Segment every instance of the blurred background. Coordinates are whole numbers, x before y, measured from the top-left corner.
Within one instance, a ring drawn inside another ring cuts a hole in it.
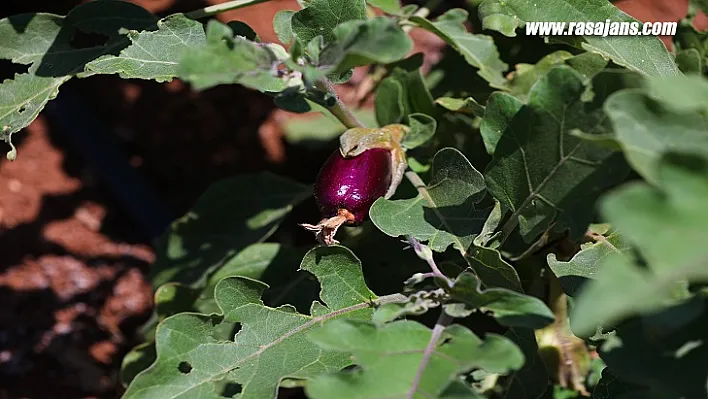
[[[141,341],[137,329],[151,316],[152,290],[144,276],[155,258],[151,243],[173,219],[184,214],[213,181],[237,174],[267,170],[310,184],[333,145],[308,145],[311,115],[297,115],[274,109],[271,97],[236,86],[215,88],[198,94],[179,81],[164,84],[142,81],[124,81],[115,76],[96,76],[89,79],[73,79],[62,87],[60,95],[27,129],[12,136],[19,153],[15,163],[0,157],[0,398],[118,398],[122,391],[117,377],[121,359],[130,348]],[[296,0],[275,0],[218,16],[222,21],[241,20],[253,27],[263,41],[278,42],[272,28],[272,17],[281,9],[299,9]],[[643,21],[676,21],[685,16],[688,0],[626,0],[615,3],[623,10]],[[0,4],[0,18],[26,12],[66,13],[81,0],[3,0]],[[297,221],[315,221],[319,218],[312,200],[293,211],[273,239],[309,245],[313,237],[296,226]],[[222,1],[168,0],[130,0],[158,15],[189,11]],[[366,95],[366,70],[358,70],[351,82],[337,89],[344,101],[369,110],[372,102]],[[445,46],[434,36],[413,30],[416,52],[425,52],[426,71],[438,61]],[[0,82],[27,69],[0,59]],[[472,7],[469,1],[437,1],[433,15],[454,7]],[[77,38],[77,45],[91,45],[92,37]],[[696,23],[707,26],[705,15]],[[0,153],[10,149],[2,143]]]

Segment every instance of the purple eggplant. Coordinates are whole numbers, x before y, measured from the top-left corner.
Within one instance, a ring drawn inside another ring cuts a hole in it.
[[[330,245],[338,242],[333,238],[338,228],[343,224],[354,226],[360,225],[366,220],[369,210],[376,199],[385,196],[391,185],[393,174],[393,162],[390,150],[382,148],[371,148],[356,156],[345,158],[338,149],[330,156],[321,169],[317,177],[314,188],[315,198],[324,219],[317,225],[301,224],[307,229],[315,232],[319,240],[325,244]]]
[[[347,217],[346,224],[354,226],[359,225],[365,221],[371,206],[376,199],[385,195],[391,185],[392,175],[392,162],[389,149],[374,148],[368,150],[357,156],[350,158],[344,158],[338,149],[331,155],[321,169],[317,178],[314,189],[314,194],[323,217],[327,218],[342,214]]]

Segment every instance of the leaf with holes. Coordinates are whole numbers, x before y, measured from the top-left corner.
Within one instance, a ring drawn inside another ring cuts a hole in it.
[[[530,243],[540,234],[555,225],[556,230],[569,229],[573,237],[581,236],[592,219],[592,204],[603,190],[623,180],[626,175],[626,167],[620,154],[570,133],[578,129],[590,135],[606,134],[609,129],[607,118],[601,108],[580,100],[585,89],[581,75],[569,67],[561,66],[553,69],[534,86],[529,95],[528,103],[521,108],[507,125],[496,146],[493,158],[485,172],[488,189],[501,203],[513,211],[511,218],[503,228],[505,235],[509,235],[518,222],[523,239]]]
[[[116,55],[106,55],[90,62],[86,66],[86,72],[81,76],[89,76],[95,74],[113,74],[118,73],[123,79],[134,78],[155,80],[159,82],[170,81],[177,75],[180,60],[184,52],[190,49],[202,47],[207,43],[203,25],[180,14],[176,14],[159,21],[157,31],[146,31],[142,32],[132,31],[127,34],[132,44]]]
[[[322,303],[313,302],[310,315],[299,314],[290,304],[271,309],[262,303],[261,296],[267,285],[258,281],[242,277],[227,277],[216,285],[215,299],[222,312],[222,316],[184,313],[169,317],[158,326],[156,338],[157,360],[152,366],[135,377],[125,393],[124,398],[219,398],[240,392],[240,398],[262,399],[275,397],[282,379],[308,379],[325,372],[337,371],[351,363],[348,353],[320,348],[307,340],[308,333],[323,328],[337,318],[371,320],[373,305],[405,300],[404,296],[396,295],[379,298],[368,289],[364,281],[359,260],[347,248],[335,246],[314,248],[302,259],[301,270],[314,274],[320,282]],[[219,324],[240,324],[240,328],[231,341],[222,341],[212,335]]]
[[[76,7],[65,17],[46,13],[24,14],[0,20],[0,59],[6,59],[19,64],[30,65],[28,71],[0,84],[0,139],[10,141],[9,137],[33,121],[48,102],[57,96],[60,86],[78,73],[84,71],[86,64],[105,54],[117,53],[128,45],[129,41],[122,33],[121,28],[139,30],[154,28],[157,19],[142,8],[126,2],[107,2],[90,2]],[[73,40],[79,33],[103,35],[106,43],[90,46],[85,46]]]
[[[347,398],[418,398],[439,397],[458,376],[473,369],[480,369],[490,372],[502,374],[518,369],[523,365],[524,357],[520,350],[508,339],[499,335],[488,333],[483,340],[463,326],[453,325],[446,328],[428,360],[424,360],[424,351],[431,338],[431,330],[420,323],[402,320],[378,327],[373,324],[355,320],[339,320],[309,334],[309,338],[323,349],[353,354],[355,363],[362,368],[319,376],[308,384],[306,392],[312,399]],[[394,370],[396,378],[391,378]],[[418,376],[419,368],[423,373]]]

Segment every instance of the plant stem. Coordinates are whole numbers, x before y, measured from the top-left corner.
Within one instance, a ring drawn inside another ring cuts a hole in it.
[[[365,127],[351,112],[337,95],[331,83],[325,77],[314,82],[316,87],[331,94],[336,100],[335,104],[327,108],[345,127],[349,128]]]
[[[453,320],[443,309],[432,331],[431,337],[428,344],[425,349],[422,358],[411,387],[406,396],[407,399],[413,398],[419,387],[422,377],[436,347],[445,329]]]
[[[192,19],[198,19],[215,15],[220,13],[245,7],[269,1],[270,0],[233,0],[227,2],[206,7],[186,13],[185,16]]]
[[[426,261],[431,269],[434,276],[439,278],[445,281],[448,286],[451,287],[454,285],[453,281],[445,275],[438,267],[433,257],[432,252],[430,249],[422,245],[417,239],[410,235],[405,236],[409,242],[414,249],[417,255],[422,259]]]

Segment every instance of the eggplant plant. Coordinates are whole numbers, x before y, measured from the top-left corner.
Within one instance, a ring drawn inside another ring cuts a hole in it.
[[[303,135],[330,154],[318,175],[302,182],[267,173],[234,176],[213,185],[185,216],[174,222],[160,239],[150,276],[155,292],[155,315],[143,328],[145,342],[126,355],[121,372],[126,398],[275,398],[289,388],[311,398],[708,398],[708,227],[708,35],[690,24],[704,2],[693,2],[669,49],[656,36],[523,36],[526,22],[634,21],[606,0],[489,0],[466,2],[401,5],[397,0],[302,0],[299,9],[279,11],[272,22],[280,43],[265,43],[242,21],[218,22],[215,15],[264,1],[238,0],[159,18],[128,1],[85,2],[65,16],[42,13],[26,14],[0,20],[0,57],[29,68],[0,84],[0,138],[7,142],[31,122],[69,79],[104,74],[162,82],[180,78],[196,91],[234,83],[271,95],[277,108],[313,115],[304,121],[285,121],[285,137],[296,147]],[[438,37],[446,46],[432,63],[414,49],[410,33],[414,28]],[[358,82],[362,107],[338,98],[333,86],[351,82],[353,68],[364,68],[367,76]],[[74,49],[71,39],[79,32],[105,35],[106,44]],[[279,231],[304,232],[297,224],[316,234],[308,239],[275,240]],[[306,214],[317,205],[321,213],[312,220],[294,220],[289,213]],[[10,146],[8,159],[23,156]]]

